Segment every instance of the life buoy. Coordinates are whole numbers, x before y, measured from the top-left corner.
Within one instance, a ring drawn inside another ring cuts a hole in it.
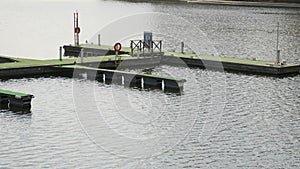
[[[117,52],[119,52],[122,48],[122,47],[121,43],[116,43],[114,46],[114,50]]]
[[[74,32],[79,34],[80,32],[80,28],[78,27],[76,27],[74,31]]]

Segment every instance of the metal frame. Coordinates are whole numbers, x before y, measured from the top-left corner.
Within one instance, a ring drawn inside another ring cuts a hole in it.
[[[131,50],[131,55],[133,55],[135,49],[137,49],[137,50],[140,54],[142,50],[143,54],[145,53],[145,49],[148,49],[148,52],[153,53],[156,49],[160,52],[162,52],[162,40],[152,40],[150,46],[145,43],[144,41],[140,40],[131,40],[130,46]],[[151,47],[152,45],[152,49]]]

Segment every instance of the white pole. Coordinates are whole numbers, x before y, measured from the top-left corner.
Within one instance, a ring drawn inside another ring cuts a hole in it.
[[[280,62],[280,57],[279,42],[279,21],[277,24],[277,36],[276,51],[276,63],[279,64]]]
[[[102,35],[98,34],[98,46],[101,46],[101,36]]]

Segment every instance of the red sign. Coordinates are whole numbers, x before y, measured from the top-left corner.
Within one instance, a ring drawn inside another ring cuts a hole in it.
[[[117,52],[119,52],[122,48],[122,47],[121,43],[116,43],[114,46],[114,50]]]

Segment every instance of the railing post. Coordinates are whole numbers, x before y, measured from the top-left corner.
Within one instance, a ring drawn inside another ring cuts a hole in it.
[[[101,46],[101,36],[102,35],[98,34],[98,46]]]
[[[161,53],[162,51],[162,41],[160,39],[159,43],[160,47],[159,51],[160,50]]]
[[[150,43],[150,47],[149,48],[151,49],[151,53],[153,53],[153,43],[155,42],[151,41]]]
[[[131,52],[131,56],[133,56],[133,43],[132,39],[130,44]]]

